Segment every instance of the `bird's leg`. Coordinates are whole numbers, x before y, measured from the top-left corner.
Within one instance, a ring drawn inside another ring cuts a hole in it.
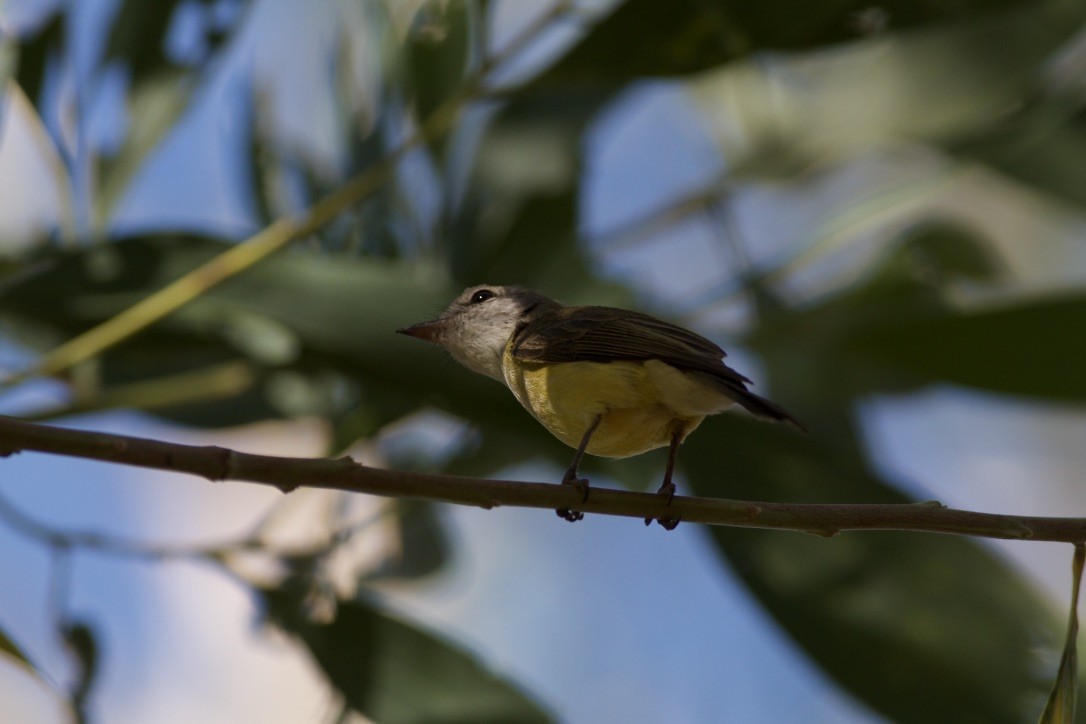
[[[678,448],[682,440],[684,427],[680,422],[673,425],[666,468],[662,484],[656,493],[665,498],[669,506],[677,487],[671,482]],[[680,522],[679,517],[657,519],[661,526],[668,530],[673,530]],[[646,526],[650,525],[653,519],[648,516],[644,521]]]
[[[562,484],[575,486],[583,493],[582,502],[587,501],[589,485],[587,479],[577,477],[577,469],[584,454],[590,439],[602,419],[602,413],[596,416],[586,430],[571,463],[562,480]],[[570,522],[575,522],[583,519],[584,513],[567,509],[559,509],[555,511],[558,516]]]

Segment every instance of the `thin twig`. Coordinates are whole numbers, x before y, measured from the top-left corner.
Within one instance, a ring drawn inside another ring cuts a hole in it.
[[[389,497],[453,503],[489,508],[504,506],[578,510],[583,512],[637,518],[677,518],[691,523],[799,531],[828,536],[851,530],[900,530],[933,532],[1005,539],[1077,542],[1086,541],[1086,518],[1044,517],[993,514],[951,509],[935,501],[911,504],[805,504],[758,502],[676,496],[669,505],[657,495],[592,487],[587,500],[581,501],[581,492],[568,485],[521,482],[387,470],[363,466],[346,457],[335,459],[305,459],[249,454],[215,446],[194,446],[104,433],[64,429],[0,416],[0,454],[35,451],[198,475],[213,481],[246,481],[274,486],[286,492],[302,487],[331,489]]]

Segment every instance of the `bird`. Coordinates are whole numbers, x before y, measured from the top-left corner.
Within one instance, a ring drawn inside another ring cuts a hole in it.
[[[588,500],[588,480],[577,475],[584,454],[621,459],[668,445],[669,449],[664,477],[658,493],[670,503],[676,489],[672,480],[678,448],[708,415],[717,414],[737,404],[759,418],[786,423],[804,433],[806,428],[780,406],[747,390],[750,380],[724,363],[725,351],[701,335],[638,311],[602,306],[566,306],[538,292],[521,286],[484,284],[468,287],[436,319],[397,329],[399,333],[440,345],[462,366],[505,384],[522,406],[558,439],[576,450],[561,483],[576,486]],[[571,522],[583,519],[583,512],[560,508],[556,514]],[[658,518],[658,522],[669,531],[678,525],[679,518]]]

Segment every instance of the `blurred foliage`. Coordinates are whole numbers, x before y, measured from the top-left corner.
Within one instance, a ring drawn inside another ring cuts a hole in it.
[[[33,671],[33,667],[26,655],[18,645],[5,633],[3,629],[0,629],[0,651],[2,651],[21,665],[25,666],[28,670]]]
[[[467,283],[514,280],[572,303],[631,305],[653,295],[606,277],[584,234],[590,134],[632,86],[665,82],[690,93],[728,168],[720,197],[767,184],[802,190],[812,174],[897,143],[918,144],[953,167],[981,164],[1047,203],[1082,213],[1086,148],[1081,77],[1083,9],[1074,3],[997,1],[833,3],[626,0],[594,18],[578,11],[579,35],[521,83],[496,87],[487,73],[497,53],[491,2],[428,0],[398,29],[393,9],[376,0],[335,4],[340,31],[327,49],[327,86],[337,90],[338,157],[332,164],[276,131],[268,89],[254,80],[246,109],[248,188],[257,225],[297,211],[388,152],[448,99],[468,92],[456,126],[441,139],[415,151],[397,178],[315,236],[204,293],[198,300],[69,374],[70,404],[32,413],[40,418],[119,406],[139,408],[184,424],[213,427],[309,414],[331,423],[333,453],[428,406],[471,422],[482,442],[439,464],[445,470],[483,475],[532,458],[568,463],[569,451],[542,431],[506,391],[391,333],[395,328],[430,317]],[[908,502],[872,465],[855,414],[857,400],[948,383],[1009,395],[1080,404],[1086,399],[1084,347],[1069,342],[1086,335],[1086,295],[1080,287],[1024,298],[991,238],[947,211],[884,230],[860,273],[804,296],[786,292],[793,276],[859,250],[859,239],[821,246],[814,230],[785,263],[741,277],[754,312],[743,342],[765,362],[764,381],[813,432],[808,439],[731,414],[712,419],[685,446],[678,460],[697,494],[788,501]],[[1009,722],[1031,717],[1052,676],[1034,656],[1057,645],[1053,614],[1023,578],[992,551],[966,539],[885,533],[816,540],[806,536],[718,528],[708,532],[725,561],[801,649],[842,687],[893,721]],[[160,228],[125,235],[112,231],[112,214],[134,178],[258,15],[261,2],[120,2],[92,79],[123,68],[128,127],[119,146],[86,147],[82,170],[56,117],[44,118],[75,179],[90,177],[82,243],[65,250],[45,238],[32,253],[2,269],[0,315],[7,338],[40,352],[108,318],[227,249],[238,240]],[[271,620],[303,642],[348,705],[379,721],[538,721],[549,717],[513,686],[422,628],[379,611],[366,597],[371,580],[428,576],[449,560],[449,544],[432,507],[404,506],[397,525],[401,554],[372,570],[355,599],[339,600],[329,621],[312,615],[295,578],[261,592]],[[74,13],[58,9],[18,35],[16,80],[44,117],[65,100],[56,90]],[[656,473],[644,460],[592,463],[632,487],[648,487]],[[88,628],[74,642],[89,684],[98,656]],[[171,51],[180,13],[188,13],[186,55]],[[962,293],[980,289],[998,304],[962,305]],[[0,632],[0,649],[24,659]],[[729,440],[723,473],[718,440]]]
[[[348,704],[374,721],[394,723],[429,722],[546,722],[552,719],[506,680],[484,669],[468,655],[417,626],[387,615],[363,599],[336,602],[335,618],[329,623],[319,623],[306,613],[307,588],[291,578],[278,588],[261,592],[269,615],[282,627],[299,638]]]
[[[84,621],[68,621],[62,628],[65,642],[78,664],[78,672],[70,697],[76,720],[81,723],[88,722],[93,718],[88,710],[88,699],[97,678],[100,655],[100,648],[94,628]]]

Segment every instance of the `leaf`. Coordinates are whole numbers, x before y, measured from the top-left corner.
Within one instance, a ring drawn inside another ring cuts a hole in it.
[[[579,222],[578,206],[585,130],[608,98],[601,94],[550,90],[527,93],[505,107],[487,128],[468,169],[452,171],[454,177],[465,174],[464,202],[455,205],[444,222],[443,239],[447,262],[456,280],[463,285],[478,283],[480,279],[507,280],[539,287],[557,296],[592,283],[577,231]],[[462,191],[454,187],[449,195],[456,199]]]
[[[3,628],[0,628],[0,650],[12,660],[34,676],[40,676],[38,669],[18,644],[7,634]]]
[[[142,82],[130,91],[128,105],[129,123],[124,141],[116,154],[102,161],[101,169],[100,192],[95,202],[94,215],[95,228],[101,233],[106,227],[113,211],[127,190],[129,183],[143,164],[149,154],[166,135],[187,107],[194,85],[187,72],[173,71],[161,73]]]
[[[861,0],[841,0],[813,5],[799,0],[775,0],[759,3],[689,0],[662,3],[657,0],[627,0],[591,28],[588,34],[537,82],[543,85],[563,83],[605,85],[623,83],[638,77],[676,76],[708,69],[764,50],[805,49],[863,38],[869,34],[961,19],[993,10],[1022,4],[1003,0],[970,0],[953,3],[916,3],[904,0],[881,3],[876,10]]]
[[[995,123],[975,134],[947,144],[948,150],[966,159],[984,163],[1013,178],[1065,202],[1086,206],[1086,184],[1082,183],[1081,169],[1086,162],[1086,127],[1065,101],[1057,101],[1036,103]]]
[[[817,664],[845,688],[891,721],[1016,723],[1026,717],[1043,688],[1034,654],[1039,642],[1051,639],[1049,611],[1030,586],[993,553],[966,538],[902,533],[844,533],[829,540],[807,535],[715,527],[709,532],[736,572],[775,620]],[[791,502],[908,502],[863,467],[858,451],[820,438],[821,425],[807,418],[813,434],[806,436],[737,415],[727,414],[708,419],[685,443],[678,457],[696,494],[752,500],[787,500]]]
[[[106,228],[116,205],[127,190],[128,185],[149,154],[165,136],[186,109],[192,93],[199,84],[201,71],[210,66],[207,57],[195,69],[171,58],[166,49],[166,39],[176,12],[187,0],[164,0],[150,3],[139,0],[124,0],[110,28],[104,62],[118,62],[128,69],[130,85],[128,97],[128,129],[120,149],[114,154],[101,160],[100,191],[95,200],[93,226],[100,234]],[[206,21],[202,29],[208,57],[230,36]]]
[[[55,8],[41,25],[30,33],[18,39],[17,81],[40,113],[43,102],[42,93],[45,82],[46,69],[50,61],[58,56],[65,44],[67,31],[66,14]]]
[[[905,373],[916,385],[949,382],[1006,394],[1025,395],[1061,401],[1086,402],[1086,347],[1067,342],[1086,338],[1086,295],[1073,294],[1026,301],[1002,308],[975,312],[942,312],[862,330],[844,342],[844,353],[854,355],[862,364],[877,366],[891,373]]]
[[[452,94],[460,89],[468,68],[473,44],[473,4],[467,0],[427,0],[418,10],[408,33],[404,50],[410,81],[410,91],[415,103],[417,119],[425,119]]]
[[[402,511],[398,517],[396,533],[399,539],[399,554],[386,559],[379,568],[367,576],[370,580],[391,578],[416,579],[435,573],[445,566],[450,556],[450,541],[433,504],[402,501],[400,505]]]
[[[105,61],[119,61],[129,68],[133,86],[137,86],[162,72],[175,70],[179,67],[166,53],[166,37],[178,7],[183,5],[187,0],[162,0],[152,3],[147,3],[140,0],[123,0],[113,19],[106,44]]]
[[[2,626],[0,626],[0,655],[7,655],[7,658],[25,671],[30,675],[45,681],[45,677],[42,676],[36,664],[27,656],[25,651],[4,631]]]
[[[74,209],[68,172],[57,147],[33,105],[19,86],[9,79],[3,86],[2,108],[0,120],[0,175],[4,180],[0,197],[0,221],[3,225],[3,233],[0,237],[0,256],[20,256],[44,241],[55,229],[61,238],[70,239],[74,236]]]
[[[298,592],[281,589],[261,592],[271,615],[283,628],[297,636],[350,706],[372,720],[390,724],[401,722],[545,722],[553,719],[509,681],[490,671],[463,650],[426,631],[383,612],[363,600],[339,601],[335,618],[329,623],[315,623],[300,612]]]
[[[1073,584],[1067,633],[1064,648],[1056,678],[1049,698],[1039,720],[1039,724],[1074,724],[1075,714],[1078,687],[1077,640],[1079,627],[1077,612],[1081,581],[1086,554],[1086,546],[1081,543],[1075,545],[1075,551],[1073,561]]]
[[[824,51],[753,59],[747,62],[716,67],[690,79],[687,86],[734,176],[790,178],[811,164],[851,160],[863,151],[913,140],[942,144],[968,158],[1017,160],[1018,166],[1036,165],[1038,175],[1055,166],[1030,161],[1030,149],[1055,148],[1056,142],[1045,139],[1045,127],[1025,128],[1020,113],[1008,113],[1008,108],[1027,102],[1035,92],[1037,74],[1083,19],[1082,7],[1049,7],[1045,13],[1025,4],[1016,9],[966,23],[932,27],[907,33],[889,33],[869,42],[858,42]],[[1062,182],[1070,183],[1071,161],[1061,164]]]
[[[98,671],[100,652],[97,635],[92,627],[84,621],[67,621],[62,628],[64,639],[77,663],[77,678],[71,694],[72,705],[78,722],[88,722],[87,701],[96,682]]]
[[[1086,379],[1079,373],[1086,361],[1086,348],[1066,342],[1086,335],[1086,296],[1073,292],[1037,298],[1014,299],[983,309],[961,309],[950,302],[952,284],[996,282],[1002,266],[984,239],[965,228],[938,222],[909,229],[872,269],[868,269],[862,282],[812,307],[784,312],[767,310],[764,322],[746,340],[765,356],[782,364],[781,372],[773,378],[775,389],[803,386],[793,396],[827,395],[839,402],[851,396],[911,390],[934,384],[951,383],[1004,394],[1023,395],[1065,402],[1086,401]],[[818,387],[809,381],[832,378],[835,385]]]

